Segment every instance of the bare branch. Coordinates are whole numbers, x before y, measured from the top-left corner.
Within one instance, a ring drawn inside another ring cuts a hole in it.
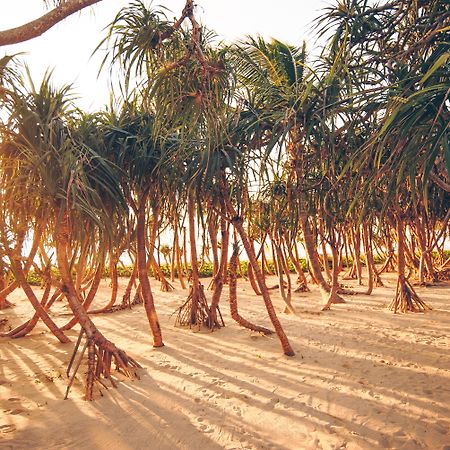
[[[39,36],[64,19],[73,14],[87,7],[102,1],[103,0],[66,0],[44,15],[33,21],[12,29],[0,31],[0,46],[15,44],[29,40]]]

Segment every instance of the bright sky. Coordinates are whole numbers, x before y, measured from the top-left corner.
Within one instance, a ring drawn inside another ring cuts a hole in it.
[[[104,0],[98,4],[66,19],[36,39],[12,46],[0,47],[0,55],[27,52],[25,60],[30,67],[34,82],[39,83],[46,68],[54,68],[53,80],[57,84],[73,83],[76,91],[80,97],[77,103],[85,109],[98,109],[108,101],[108,84],[105,76],[96,79],[101,55],[90,55],[104,35],[102,31],[112,20],[119,9],[128,4],[130,0]],[[305,39],[310,50],[314,43],[310,33],[312,21],[329,2],[324,0],[197,0],[197,14],[208,28],[215,30],[218,35],[228,41],[236,40],[248,34],[253,35],[260,34],[267,38],[274,37],[280,40],[299,45]],[[6,29],[23,24],[40,16],[46,11],[43,0],[16,0],[4,2],[0,19],[0,29]],[[154,0],[153,5],[163,5],[173,11],[173,15],[178,17],[185,3],[185,0]]]

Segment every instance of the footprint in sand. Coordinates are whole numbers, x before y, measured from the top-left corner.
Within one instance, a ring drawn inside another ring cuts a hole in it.
[[[12,425],[0,425],[0,433],[5,434],[13,432],[16,430],[16,426]]]
[[[11,415],[18,415],[26,412],[24,411],[26,410],[20,409],[14,409],[12,410],[7,410],[7,412]]]
[[[211,428],[207,428],[209,427],[205,424],[201,424],[199,428],[201,432],[206,433],[212,433],[213,431],[213,429]]]

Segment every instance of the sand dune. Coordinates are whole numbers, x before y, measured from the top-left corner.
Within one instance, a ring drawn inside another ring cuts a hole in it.
[[[394,315],[385,309],[394,292],[395,278],[387,277],[387,287],[376,289],[372,296],[357,295],[347,298],[349,303],[334,306],[330,312],[319,312],[323,302],[318,291],[293,296],[298,315],[279,315],[297,355],[291,359],[282,355],[277,339],[252,333],[232,322],[228,314],[227,295],[222,299],[222,309],[227,327],[213,333],[173,328],[172,313],[187,295],[179,287],[172,293],[159,292],[157,283],[153,283],[166,348],[153,350],[143,307],[94,317],[94,321],[107,336],[141,363],[140,380],[121,380],[118,388],[96,393],[96,402],[88,403],[83,400],[82,368],[68,400],[63,400],[67,382],[65,371],[73,346],[60,344],[40,324],[29,337],[15,340],[0,338],[0,449],[7,449],[254,449],[450,449],[450,284],[417,290],[434,309],[426,314]],[[258,324],[269,326],[262,300],[254,295],[248,282],[239,282],[239,303],[242,315]],[[13,326],[30,317],[30,310],[21,291],[10,297],[18,306],[0,313]],[[56,305],[53,315],[57,323],[64,323],[68,316],[65,303]],[[98,307],[107,303],[108,288],[105,282],[97,298]],[[283,306],[275,290],[272,295],[280,312]],[[77,329],[68,333],[74,343]],[[276,284],[276,279],[269,279],[268,284]]]

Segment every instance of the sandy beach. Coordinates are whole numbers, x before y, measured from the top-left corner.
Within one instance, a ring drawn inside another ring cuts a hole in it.
[[[265,337],[242,328],[231,321],[225,290],[221,308],[227,326],[214,332],[174,328],[173,312],[187,295],[175,282],[176,290],[169,293],[160,292],[158,283],[153,282],[158,314],[163,328],[165,348],[153,349],[143,306],[139,305],[130,310],[95,316],[94,321],[107,337],[140,362],[139,379],[133,381],[120,377],[119,388],[96,391],[94,403],[83,401],[83,366],[79,372],[68,400],[63,400],[67,384],[65,372],[79,329],[69,332],[72,344],[62,345],[40,324],[29,337],[13,340],[0,337],[0,449],[165,449],[280,449],[427,449],[450,450],[450,283],[417,290],[434,310],[423,314],[394,314],[386,310],[395,289],[395,275],[384,277],[386,287],[376,289],[373,295],[348,296],[346,304],[336,305],[328,312],[319,311],[324,302],[316,288],[310,293],[293,294],[297,316],[280,313],[283,308],[277,291],[271,291],[279,316],[296,353],[292,359],[283,355],[276,337]],[[239,309],[245,318],[261,325],[269,326],[262,299],[254,295],[248,282],[238,281]],[[31,316],[30,308],[22,292],[16,291],[10,298],[17,306],[0,313],[14,327]],[[65,301],[52,308],[54,321],[62,325],[69,316]],[[98,307],[107,303],[109,289],[105,280],[96,299]],[[269,277],[268,285],[274,285],[277,279]]]

